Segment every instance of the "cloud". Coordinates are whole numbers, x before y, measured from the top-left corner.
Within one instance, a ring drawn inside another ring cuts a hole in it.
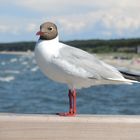
[[[137,17],[134,16],[130,14],[127,13],[123,14],[125,13],[121,10],[110,10],[112,11],[107,11],[110,13],[105,13],[105,14],[102,19],[102,21],[106,28],[111,30],[112,29],[116,31],[117,32],[122,32],[128,30],[136,30],[140,28],[140,17],[138,14]]]
[[[29,23],[26,28],[26,31],[29,32],[35,32],[33,31],[37,30],[38,26],[37,25],[33,23]]]
[[[42,13],[43,13],[42,17],[48,16],[48,20],[49,19],[56,22],[64,28],[64,31],[68,31],[68,33],[72,33],[72,32],[84,30],[85,27],[89,26],[90,28],[94,29],[94,25],[100,22],[102,22],[102,26],[106,29],[110,30],[110,32],[115,30],[118,34],[122,34],[124,31],[129,30],[136,30],[140,28],[140,17],[138,14],[140,11],[140,1],[138,0],[116,0],[118,1],[110,0],[104,0],[106,1],[98,0],[88,0],[84,1],[78,0],[74,1],[74,0],[69,1],[61,0],[56,1],[56,0],[47,1],[43,0],[37,1],[39,0],[31,0],[29,1],[17,1],[17,4],[24,6],[33,10],[36,10]],[[55,14],[57,16],[54,18]]]
[[[18,16],[18,19],[14,13],[12,17],[12,10],[10,16],[11,17],[5,16],[1,17],[0,29],[0,33],[6,33],[10,31],[13,34],[21,34],[26,33],[26,34],[35,32],[39,29],[39,25],[43,22],[48,20],[54,22],[58,25],[60,33],[66,36],[73,36],[74,39],[77,38],[77,33],[81,38],[86,35],[84,34],[89,32],[89,36],[86,37],[94,38],[96,33],[97,37],[110,37],[110,38],[114,35],[118,37],[126,36],[126,31],[128,36],[140,35],[139,31],[140,29],[140,14],[139,16],[140,8],[140,0],[116,0],[118,1],[110,0],[85,0],[81,1],[81,0],[43,0],[15,0],[11,1],[7,0],[0,0],[1,4],[6,5],[13,5],[22,9],[31,13],[37,13],[32,16],[28,17],[27,12],[24,16],[22,11],[22,17]]]
[[[4,25],[0,25],[0,32],[2,32],[3,33],[8,31],[9,29],[9,27]]]
[[[86,29],[91,30],[89,29],[95,30],[93,29],[98,27],[97,26],[101,23],[103,32],[105,31],[103,30],[110,30],[110,32],[114,31],[119,34],[124,34],[122,33],[128,30],[129,31],[136,30],[140,29],[140,17],[138,14],[137,17],[136,17],[132,15],[127,13],[125,15],[124,12],[122,10],[118,9],[111,9],[107,11],[96,11],[87,13],[83,15],[78,15],[78,19],[76,15],[74,16],[62,16],[57,19],[57,21],[64,29],[64,30],[69,32],[70,33],[77,31],[85,30]]]
[[[71,11],[69,12],[73,13],[71,12],[75,9],[73,8],[79,9],[83,8],[87,7],[90,11],[90,8],[95,9],[104,9],[108,10],[112,8],[127,8],[125,9],[130,8],[128,9],[136,8],[140,8],[140,1],[138,0],[116,0],[118,1],[110,0],[103,0],[105,1],[99,0],[88,0],[84,1],[78,0],[60,0],[47,0],[49,1],[41,0],[29,0],[31,1],[24,0],[26,1],[20,0],[14,0],[16,4],[22,6],[27,7],[31,9],[42,11],[44,12],[49,11],[55,11],[59,12],[59,10],[62,11],[62,10],[66,12],[66,10],[71,8]]]

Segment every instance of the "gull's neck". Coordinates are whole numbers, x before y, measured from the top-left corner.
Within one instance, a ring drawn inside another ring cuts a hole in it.
[[[59,54],[59,50],[62,46],[60,42],[59,44],[59,37],[57,36],[56,38],[49,40],[43,40],[39,39],[36,46],[36,50],[38,50],[42,52],[42,54],[46,55],[46,53],[48,57],[57,56]]]
[[[56,38],[49,40],[45,40],[39,39],[38,42],[42,42],[53,43],[51,42],[55,43],[58,43],[59,41],[59,37],[57,36]]]

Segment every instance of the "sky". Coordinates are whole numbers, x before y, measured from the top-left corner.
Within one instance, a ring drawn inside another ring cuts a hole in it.
[[[108,39],[131,38],[136,38],[140,37],[140,0],[10,0],[0,0],[0,42],[35,41],[39,38],[35,35],[39,28],[40,24],[44,22],[49,21],[54,22],[58,26],[59,38],[64,41],[68,40],[85,39]]]

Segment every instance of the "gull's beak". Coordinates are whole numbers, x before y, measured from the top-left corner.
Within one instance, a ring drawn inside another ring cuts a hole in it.
[[[44,32],[39,31],[35,34],[38,35],[43,36],[44,34]]]

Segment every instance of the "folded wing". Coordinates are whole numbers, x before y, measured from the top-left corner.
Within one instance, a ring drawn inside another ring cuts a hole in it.
[[[76,76],[80,76],[85,78],[96,79],[114,80],[124,80],[124,78],[119,71],[115,68],[103,62],[98,59],[93,55],[89,53],[84,51],[77,48],[71,47],[67,45],[63,44],[64,45],[66,45],[60,49],[59,55],[58,58],[54,61],[58,61],[56,63],[60,65],[60,67],[62,67],[69,73]],[[59,60],[59,64],[58,62]]]

